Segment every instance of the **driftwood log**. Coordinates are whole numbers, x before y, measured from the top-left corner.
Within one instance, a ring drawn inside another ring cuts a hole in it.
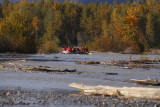
[[[101,85],[97,86],[88,86],[81,84],[76,83],[72,83],[68,85],[71,87],[76,88],[81,90],[85,93],[83,94],[89,95],[93,94],[94,95],[98,94],[101,95],[118,96],[131,97],[140,98],[155,99],[160,99],[160,88],[150,88],[134,87],[117,87],[105,86]]]
[[[137,84],[146,85],[160,86],[160,82],[157,80],[148,79],[146,80],[142,80],[130,79],[131,82],[136,82]]]
[[[21,67],[20,69],[23,71],[33,71],[46,72],[50,73],[54,72],[52,73],[56,72],[60,72],[58,73],[62,72],[64,73],[67,72],[72,72],[70,73],[75,72],[76,72],[76,69],[72,70],[64,69],[66,70],[58,70],[49,68],[39,67]]]

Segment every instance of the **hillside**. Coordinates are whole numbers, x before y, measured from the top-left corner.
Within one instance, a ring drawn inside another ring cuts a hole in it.
[[[112,4],[114,0],[67,0],[72,2],[77,1],[78,1],[78,3],[86,4],[89,3],[97,3],[95,2],[101,3],[108,2],[106,3]],[[129,0],[118,0],[118,3],[122,3],[127,1]],[[8,1],[15,2],[22,1],[20,0],[10,0]],[[62,2],[66,0],[54,0],[57,1],[59,1]],[[38,0],[27,0],[30,1],[40,1]],[[2,0],[0,2],[1,3],[4,1]]]

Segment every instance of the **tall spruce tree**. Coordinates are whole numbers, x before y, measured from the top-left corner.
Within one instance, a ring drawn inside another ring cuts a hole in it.
[[[1,4],[0,5],[0,18],[4,17],[3,16],[3,12]]]
[[[4,10],[5,9],[8,7],[9,1],[10,0],[3,0],[2,6]]]

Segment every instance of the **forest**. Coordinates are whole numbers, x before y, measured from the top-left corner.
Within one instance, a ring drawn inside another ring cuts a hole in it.
[[[91,50],[103,52],[111,51],[114,52],[123,52],[130,48],[131,53],[141,53],[151,48],[158,49],[160,48],[160,0],[142,0],[142,2],[131,0],[125,3],[118,4],[117,0],[114,0],[113,4],[103,3],[96,4],[98,3],[81,4],[69,2],[58,2],[50,0],[46,0],[34,1],[30,2],[26,0],[19,2],[12,3],[7,0],[4,0],[0,5],[0,52],[6,52],[29,53],[47,53],[58,52],[62,47],[67,46],[83,46],[87,47]]]

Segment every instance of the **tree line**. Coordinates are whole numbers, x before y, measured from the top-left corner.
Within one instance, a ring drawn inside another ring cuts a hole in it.
[[[54,52],[59,50],[59,47],[68,46],[84,46],[89,47],[90,50],[103,51],[122,52],[129,49],[134,53],[140,53],[145,51],[151,48],[160,48],[160,0],[142,0],[142,2],[134,1],[130,0],[126,3],[119,4],[115,0],[113,4],[102,3],[98,4],[96,3],[82,4],[67,2],[58,2],[50,0],[44,0],[28,2],[27,0],[23,0],[20,2],[11,3],[7,0],[4,0],[0,5],[0,52],[8,52],[31,53],[49,53]]]

